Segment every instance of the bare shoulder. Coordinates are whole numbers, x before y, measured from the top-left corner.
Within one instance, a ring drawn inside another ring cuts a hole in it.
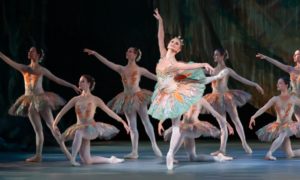
[[[230,72],[228,73],[236,73],[234,70],[228,67],[223,68],[226,69]]]
[[[100,103],[104,103],[104,102],[100,97],[93,95],[91,97],[93,101],[97,104]]]
[[[278,96],[273,96],[269,101],[273,102],[277,102],[280,101],[280,97]]]
[[[80,95],[74,97],[69,101],[71,101],[75,103],[79,101],[80,101],[81,97]]]

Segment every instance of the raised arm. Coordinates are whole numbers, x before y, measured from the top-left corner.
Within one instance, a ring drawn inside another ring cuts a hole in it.
[[[75,90],[75,92],[80,93],[80,89],[76,86],[64,80],[59,78],[53,74],[47,69],[46,68],[42,68],[42,70],[45,77],[46,75],[46,77],[60,85],[65,86],[71,88]]]
[[[104,112],[105,112],[111,117],[121,123],[122,123],[127,133],[127,135],[130,131],[130,129],[125,121],[110,109],[109,109],[103,101],[104,100],[99,99],[101,98],[96,98],[96,103],[97,107],[101,108]]]
[[[265,55],[259,53],[255,56],[258,58],[267,60],[267,61],[276,66],[284,71],[288,73],[290,73],[290,71],[294,68],[291,66],[283,64],[277,60],[274,59]]]
[[[20,64],[15,62],[1,52],[0,53],[0,58],[6,63],[15,69],[21,72],[26,70],[27,69],[28,69],[26,65]]]
[[[108,60],[104,57],[95,51],[85,48],[84,51],[85,52],[89,55],[93,55],[94,56],[101,62],[105,65],[109,67],[111,69],[117,72],[120,72],[122,66],[111,62],[111,61]]]
[[[247,79],[239,75],[233,70],[229,68],[228,67],[229,71],[229,76],[230,76],[235,79],[247,85],[255,87],[261,94],[264,94],[264,92],[262,88],[258,84]]]
[[[147,70],[148,69],[143,68],[139,68],[141,75],[146,77],[155,81],[157,81],[157,79],[156,75]]]
[[[163,57],[165,56],[167,51],[165,46],[164,39],[164,31],[163,20],[158,11],[158,9],[155,9],[154,13],[154,17],[158,20],[158,33],[157,35],[158,39],[158,43],[160,52],[160,56]]]
[[[252,129],[253,129],[252,124],[255,125],[255,119],[263,113],[273,105],[276,101],[277,97],[274,97],[272,98],[261,108],[251,117],[249,124],[249,128]]]
[[[77,98],[75,97],[71,99],[61,110],[57,115],[54,121],[52,127],[53,125],[53,129],[57,129],[57,125],[61,119],[65,114],[67,112],[73,107],[74,107],[77,100],[76,100]]]

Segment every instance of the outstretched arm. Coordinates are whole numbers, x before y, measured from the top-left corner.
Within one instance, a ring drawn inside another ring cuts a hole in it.
[[[199,68],[204,68],[206,71],[211,72],[215,70],[207,63],[186,63],[178,62],[176,63],[175,63],[173,67],[175,71],[176,70],[191,70]]]
[[[163,20],[158,11],[158,9],[155,9],[154,13],[154,17],[158,20],[158,35],[157,33],[158,39],[158,43],[160,52],[160,56],[163,57],[165,56],[167,51],[165,47],[164,38],[164,31]]]
[[[75,90],[75,92],[80,93],[80,89],[76,86],[64,80],[59,78],[53,74],[47,69],[46,68],[42,68],[43,74],[48,78],[56,83],[61,85],[64,86],[71,88]]]
[[[255,87],[261,94],[264,94],[264,92],[262,88],[256,83],[246,79],[246,78],[243,77],[239,75],[234,71],[232,69],[228,68],[229,70],[229,75],[235,79],[247,85]]]
[[[95,51],[85,48],[84,51],[85,52],[89,55],[93,55],[94,56],[101,62],[105,65],[112,69],[113,70],[117,72],[119,72],[120,71],[122,66],[117,64],[113,63],[101,55]]]
[[[15,69],[21,72],[26,70],[27,68],[27,66],[22,64],[17,63],[12,60],[1,52],[0,53],[0,58],[6,63]]]
[[[52,126],[54,130],[57,129],[57,125],[61,119],[65,114],[67,112],[73,107],[74,107],[77,100],[76,101],[76,97],[75,97],[71,99],[61,110],[57,115],[54,121]]]
[[[251,117],[249,124],[249,128],[252,129],[253,129],[252,124],[255,125],[255,119],[263,113],[273,105],[276,101],[277,97],[274,97],[272,98],[261,108]]]
[[[109,116],[123,124],[124,127],[127,133],[127,135],[130,131],[130,129],[125,121],[110,109],[109,109],[103,101],[104,100],[99,99],[101,98],[96,98],[96,103],[97,107],[101,108],[104,112],[106,112]]]
[[[152,73],[146,69],[144,68],[140,68],[140,71],[141,75],[145,76],[146,77],[155,81],[157,81],[157,79],[156,75]]]
[[[288,73],[290,73],[293,68],[292,66],[287,65],[283,64],[277,60],[274,59],[265,55],[258,53],[256,56],[257,58],[264,59],[276,66],[284,71]]]

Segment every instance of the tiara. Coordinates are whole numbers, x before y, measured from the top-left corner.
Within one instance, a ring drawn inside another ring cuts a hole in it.
[[[182,47],[184,45],[184,41],[182,37],[181,36],[177,36],[174,38],[177,38],[180,42]]]

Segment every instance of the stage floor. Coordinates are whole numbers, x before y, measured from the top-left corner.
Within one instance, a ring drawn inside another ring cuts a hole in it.
[[[240,143],[241,142],[228,142],[228,155],[232,156],[236,159],[232,161],[217,163],[219,162],[189,162],[182,147],[175,157],[180,161],[175,166],[173,171],[167,171],[165,163],[165,158],[155,158],[149,142],[144,142],[140,143],[140,158],[137,160],[127,160],[123,163],[119,164],[106,164],[86,165],[79,167],[72,167],[57,147],[44,147],[44,157],[42,163],[27,163],[23,161],[32,154],[21,152],[0,152],[0,179],[18,180],[29,179],[40,179],[44,180],[49,179],[68,179],[77,180],[100,179],[104,180],[117,179],[127,180],[138,179],[145,180],[149,179],[153,180],[168,179],[176,180],[191,179],[252,179],[283,179],[288,180],[295,179],[299,179],[300,158],[291,159],[287,159],[281,149],[273,154],[279,159],[276,161],[267,161],[263,159],[266,152],[271,145],[268,143],[261,143],[256,141],[249,143],[253,150],[253,154],[249,155],[245,154]],[[114,142],[109,142],[92,143],[92,154],[107,157],[114,155],[118,157],[122,157],[130,151],[130,142]],[[217,141],[197,140],[197,153],[209,153],[217,149],[219,145]],[[168,149],[168,143],[162,142],[158,142],[165,156]],[[300,141],[292,140],[293,148],[300,148]]]

